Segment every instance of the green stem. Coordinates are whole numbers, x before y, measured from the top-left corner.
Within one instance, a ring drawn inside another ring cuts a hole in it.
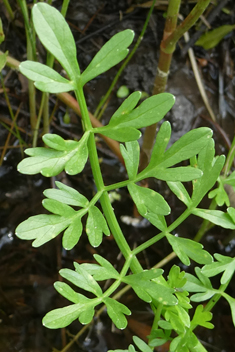
[[[33,30],[30,24],[27,6],[25,0],[18,0],[19,5],[21,9],[21,11],[23,15],[25,26],[26,35],[27,49],[27,59],[30,60],[35,61],[36,59],[36,50],[34,37],[33,32]],[[37,123],[36,114],[36,90],[34,85],[34,81],[28,80],[29,98],[30,121],[31,128],[34,133],[36,128]]]
[[[192,208],[188,208],[164,231],[153,237],[147,241],[143,243],[137,247],[131,252],[135,255],[136,255],[154,244],[162,239],[167,233],[171,233],[175,228],[177,228],[190,214],[191,216]]]
[[[45,94],[43,92],[42,97],[39,110],[38,116],[35,128],[33,135],[33,141],[32,146],[35,147],[36,147],[37,143],[39,128],[40,124],[43,111],[44,107]]]
[[[101,205],[111,231],[119,248],[126,260],[128,260],[131,256],[132,260],[130,267],[133,273],[137,273],[142,271],[142,267],[136,257],[133,257],[132,252],[122,232],[113,210],[112,206],[109,199],[107,191],[105,191],[105,187],[103,181],[102,174],[100,168],[97,152],[94,135],[95,134],[91,133],[88,142],[89,157],[93,175],[98,192],[103,191],[103,193],[100,199]],[[83,91],[78,83],[75,93],[77,99],[81,110],[83,125],[85,131],[92,131],[92,126],[90,121],[87,107]]]
[[[175,29],[173,33],[164,40],[163,41],[161,45],[161,49],[166,53],[173,53],[176,45],[179,40],[183,35],[186,32],[192,27],[203,13],[208,6],[210,2],[210,0],[198,0],[197,4],[195,6],[189,14],[181,24]]]
[[[234,137],[228,154],[224,168],[224,172],[223,172],[225,176],[228,176],[230,170],[233,162],[234,161],[235,153],[235,137]]]
[[[170,0],[169,2],[166,21],[164,31],[163,39],[161,43],[160,50],[160,55],[158,64],[157,73],[155,79],[153,91],[153,95],[158,94],[164,92],[167,82],[173,53],[176,45],[178,41],[188,29],[192,27],[210,3],[210,0],[198,0],[198,2],[183,22],[176,28],[177,17],[180,5],[180,0]],[[143,139],[141,158],[140,170],[143,170],[147,164],[150,157],[155,137],[157,124],[156,124],[146,127]]]
[[[172,59],[172,53],[167,53],[162,50],[162,44],[160,47],[160,53],[157,71],[154,83],[153,91],[153,95],[155,95],[164,92],[167,82],[171,63]],[[155,139],[156,131],[157,124],[146,127],[143,137],[142,151],[141,152],[140,170],[144,169],[148,163],[151,153],[153,145]],[[177,23],[178,14],[180,6],[181,0],[170,0],[168,7],[167,14],[164,31],[162,42],[163,43],[170,34],[175,30]]]
[[[143,39],[146,30],[152,13],[156,2],[156,0],[153,0],[151,6],[146,19],[144,25],[135,45],[130,53],[127,57],[118,71],[111,84],[107,92],[103,98],[100,101],[94,114],[94,116],[98,119],[100,119],[106,107],[105,103],[106,103],[110,95],[120,76],[127,65],[135,53]]]
[[[3,0],[3,2],[7,10],[11,20],[15,19],[14,18],[14,14],[12,9],[10,5],[8,0]]]
[[[21,151],[22,158],[24,154],[23,151],[23,146],[24,142],[23,142],[21,137],[20,134],[17,124],[15,120],[15,117],[12,109],[11,106],[7,93],[2,75],[1,73],[0,76],[0,77],[3,90],[5,99],[7,104],[8,108],[13,124],[14,128],[16,132],[17,139],[18,139]]]

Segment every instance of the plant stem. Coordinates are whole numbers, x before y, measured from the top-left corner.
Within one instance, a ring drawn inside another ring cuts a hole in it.
[[[180,6],[181,0],[170,0],[168,7],[167,14],[164,31],[162,42],[160,48],[160,53],[157,71],[154,83],[153,91],[153,95],[155,95],[164,92],[168,78],[172,57],[173,53],[167,53],[163,50],[164,46],[164,42],[172,33],[175,29],[177,24],[177,19]],[[147,164],[151,154],[151,152],[155,138],[157,124],[146,127],[143,137],[142,151],[141,154],[140,170],[143,170]]]
[[[3,0],[3,2],[7,10],[11,20],[15,19],[14,18],[14,14],[12,9],[8,0]]]
[[[27,59],[30,60],[35,61],[36,57],[36,54],[35,41],[33,37],[33,31],[30,24],[27,6],[25,0],[18,0],[19,5],[21,9],[21,11],[23,15],[25,26],[26,35],[27,47]],[[28,80],[29,94],[29,101],[30,119],[30,123],[32,131],[35,131],[37,122],[36,115],[36,102],[35,104],[36,96],[36,88],[35,90],[34,82],[30,80]]]
[[[198,0],[197,4],[195,6],[190,13],[181,24],[177,27],[175,31],[162,42],[162,50],[166,52],[167,53],[173,53],[175,49],[175,47],[178,41],[183,35],[186,32],[192,27],[203,13],[208,6],[210,2],[210,0]]]
[[[223,174],[224,172],[225,177],[228,176],[229,173],[234,160],[235,154],[235,137],[234,137],[229,151],[228,154],[225,164]]]
[[[168,77],[173,53],[176,45],[178,41],[188,29],[192,27],[210,3],[210,0],[198,0],[198,2],[183,22],[176,28],[176,21],[178,16],[178,12],[180,4],[180,0],[170,0],[169,2],[166,21],[163,38],[160,48],[160,54],[157,72],[154,84],[153,93],[154,94],[164,93]],[[140,170],[143,170],[147,164],[151,154],[151,152],[155,138],[156,130],[156,124],[146,127],[143,139],[141,158]]]
[[[191,208],[188,208],[163,232],[162,232],[143,243],[137,247],[131,252],[135,255],[136,255],[146,249],[160,240],[168,233],[170,233],[176,228],[191,214],[192,210]]]
[[[95,134],[91,133],[88,142],[89,157],[93,175],[97,189],[97,191],[104,191],[102,195],[100,199],[101,205],[109,226],[117,244],[119,248],[126,260],[129,260],[130,256],[132,259],[130,266],[133,273],[137,273],[142,271],[142,267],[136,257],[134,257],[130,248],[122,232],[113,210],[112,206],[109,199],[107,191],[105,189],[99,163],[98,158],[94,135]],[[92,127],[87,108],[84,93],[78,82],[75,92],[76,97],[78,101],[81,111],[83,126],[85,131],[92,131]]]

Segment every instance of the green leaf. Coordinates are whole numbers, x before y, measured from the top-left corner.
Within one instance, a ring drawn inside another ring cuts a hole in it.
[[[190,206],[191,202],[190,196],[189,195],[186,189],[182,183],[180,182],[169,182],[171,181],[167,182],[168,186],[171,190],[177,197],[180,201],[181,201],[188,207]]]
[[[224,284],[230,280],[234,273],[235,269],[235,258],[233,258],[225,256],[219,254],[215,254],[214,257],[219,261],[209,264],[205,265],[202,269],[202,273],[206,276],[208,277],[212,277],[219,274],[219,273],[224,272],[221,278],[221,284]]]
[[[3,30],[2,21],[0,17],[0,45],[5,39],[5,35]],[[2,69],[1,67],[0,70]],[[0,60],[1,62],[1,58]]]
[[[100,265],[87,263],[81,264],[81,265],[89,274],[93,276],[93,277],[96,281],[100,281],[107,280],[112,278],[114,279],[118,279],[120,275],[119,274],[114,268],[112,264],[110,263],[104,258],[97,254],[95,254],[94,257],[96,260]]]
[[[167,234],[166,236],[174,251],[181,261],[186,265],[190,265],[190,258],[200,264],[207,264],[212,262],[212,256],[206,251],[202,249],[203,245],[199,243],[192,240],[174,236],[170,234]]]
[[[223,292],[224,299],[225,297],[228,302],[229,303],[232,315],[232,318],[234,326],[235,326],[235,299],[229,296],[228,294],[224,293]]]
[[[235,208],[233,207],[229,207],[228,209],[227,207],[227,212],[229,215],[232,221],[235,223]]]
[[[207,311],[204,311],[203,305],[198,305],[195,311],[193,318],[191,322],[191,327],[199,325],[209,329],[213,329],[214,327],[214,325],[213,324],[209,322],[212,318],[212,313]]]
[[[144,217],[148,219],[149,219],[149,214],[154,213],[152,214],[163,215],[167,215],[169,214],[171,210],[168,204],[162,196],[158,193],[150,189],[138,186],[132,183],[128,185],[128,189],[132,198],[135,203],[140,214]]]
[[[215,210],[205,209],[196,208],[192,210],[192,214],[193,214],[202,218],[208,220],[214,224],[225,228],[231,229],[235,229],[235,224],[232,220],[229,214],[223,212],[218,210]]]
[[[211,188],[213,187],[217,180],[224,165],[225,157],[222,155],[218,157],[214,158],[215,150],[214,146],[214,142],[211,138],[203,149],[199,152],[197,164],[196,166],[203,172],[203,176],[193,182],[193,193],[191,198],[194,205],[197,206],[202,199]]]
[[[115,325],[118,329],[125,329],[127,325],[127,321],[125,315],[129,315],[132,313],[131,312],[126,306],[115,300],[109,297],[105,298],[103,298],[103,301],[107,308],[107,312],[109,316]]]
[[[39,38],[42,43],[51,54],[59,61],[62,66],[67,72],[71,80],[76,80],[80,73],[79,67],[77,61],[77,54],[76,47],[73,36],[67,23],[61,13],[53,7],[45,3],[38,3],[33,6],[32,13],[33,21],[36,32]]]
[[[156,168],[148,172],[146,177],[146,175],[145,171],[144,173],[137,176],[143,175],[145,177],[141,177],[141,179],[143,178],[150,177],[154,177],[161,180],[175,182],[187,182],[199,178],[203,175],[202,171],[193,167],[187,166],[185,167],[177,167],[164,169],[162,168]]]
[[[24,75],[29,79],[35,82],[36,88],[45,92],[54,93],[68,92],[69,91],[74,90],[73,82],[71,82],[61,76],[61,75],[51,68],[47,66],[37,62],[29,61],[24,61],[19,66],[20,72]]]
[[[152,348],[151,348],[142,340],[138,337],[137,336],[133,336],[133,340],[134,342],[140,350],[140,351],[145,352],[151,352],[153,351]]]
[[[139,297],[146,302],[151,303],[152,299],[150,295],[146,289],[146,285],[150,287],[153,284],[149,281],[162,275],[163,271],[159,269],[151,269],[153,270],[144,271],[141,273],[137,274],[129,275],[123,278],[122,281],[130,285]]]
[[[64,328],[65,327],[72,323],[72,322],[78,318],[82,311],[84,311],[86,305],[82,303],[78,303],[69,306],[53,310],[45,315],[42,322],[45,327],[52,329]]]
[[[137,295],[141,294],[144,295],[144,290],[146,295],[147,292],[146,299],[146,301],[149,301],[148,295],[151,296],[151,297],[164,305],[173,305],[177,304],[177,299],[173,296],[174,290],[166,285],[162,285],[162,283],[160,277],[155,278],[151,280],[147,280],[144,273],[142,275],[138,274],[129,275],[122,279],[122,281],[132,286],[133,290],[135,291]],[[150,274],[152,274],[151,271]]]
[[[185,160],[189,159],[200,152],[208,142],[212,135],[212,130],[206,127],[202,127],[190,131],[185,134],[168,149],[164,154],[158,155],[158,150],[154,148],[150,161],[149,165],[148,165],[147,169],[151,169],[155,166],[156,168],[156,161],[158,166],[158,167],[167,168],[172,166]]]
[[[86,197],[85,197],[73,188],[66,185],[58,181],[55,181],[56,186],[60,189],[48,189],[43,192],[43,193],[47,198],[54,199],[62,203],[74,206],[87,207],[89,204],[89,202]]]
[[[174,306],[172,310],[171,307],[167,309],[165,313],[165,319],[170,322],[170,323],[172,327],[178,334],[182,334],[185,333],[185,326],[184,324],[179,317],[178,312],[175,308]]]
[[[88,153],[87,142],[89,135],[85,133],[79,142],[69,140],[64,142],[64,150],[51,149],[40,147],[26,149],[25,153],[32,157],[22,160],[18,165],[18,171],[25,174],[35,174],[40,172],[43,176],[49,177],[58,175],[64,169],[69,175],[74,175],[82,171],[84,167],[88,157]],[[51,138],[47,134],[43,136],[43,141],[45,138],[45,144],[48,140],[50,145],[52,142]],[[62,148],[62,142],[56,144],[56,148]]]
[[[74,303],[85,303],[89,301],[89,299],[82,295],[76,292],[67,284],[64,282],[58,281],[54,283],[54,285],[55,289],[64,297]]]
[[[194,276],[190,274],[186,273],[185,276],[187,279],[187,281],[183,288],[187,291],[192,292],[199,292],[199,293],[192,295],[191,298],[192,301],[197,302],[204,301],[210,299],[217,291],[213,289],[213,288],[210,281],[206,276],[202,274],[200,269],[196,267],[195,271],[199,279],[198,279]]]
[[[107,128],[116,126],[125,128],[133,127],[138,129],[144,127],[148,126],[160,121],[171,108],[176,100],[173,95],[169,93],[160,93],[162,94],[155,95],[143,101],[140,106],[133,110],[129,113],[124,113],[121,117],[111,121],[110,125],[106,126]]]
[[[73,217],[76,213],[74,209],[67,205],[52,199],[44,199],[42,203],[44,208],[53,213],[61,216],[68,217]]]
[[[49,241],[54,238],[59,234],[65,229],[66,229],[71,222],[71,219],[67,218],[57,215],[49,215],[41,214],[43,215],[38,215],[30,217],[26,220],[19,224],[16,230],[16,235],[20,238],[26,240],[31,240],[35,239],[33,243],[32,242],[33,247],[38,247]]]
[[[224,179],[222,178],[220,179],[224,182],[222,183],[228,184],[232,186],[235,186],[235,171],[233,171],[228,177]]]
[[[43,140],[46,145],[53,149],[61,151],[64,151],[66,147],[66,142],[61,136],[54,134],[50,134],[48,133],[43,135]]]
[[[205,49],[207,50],[213,48],[229,33],[235,29],[235,25],[224,25],[212,30],[205,33],[199,38],[195,44],[196,45],[201,46]]]
[[[170,136],[170,126],[164,123],[159,130],[160,135],[159,139],[157,138],[152,154],[149,165],[138,175],[138,179],[141,179],[149,177],[155,177],[167,181],[175,182],[192,180],[202,176],[202,172],[200,168],[188,167],[180,167],[169,169],[172,165],[179,163],[196,155],[202,150],[211,138],[212,132],[209,128],[204,127],[193,130],[187,133],[177,141],[165,152],[164,151],[168,143]],[[158,146],[162,143],[161,147]]]
[[[66,230],[63,235],[62,243],[63,247],[67,250],[71,250],[78,242],[82,234],[83,226],[81,221],[81,217],[77,217],[70,225]]]
[[[61,269],[59,273],[63,277],[78,287],[83,289],[89,292],[91,292],[98,297],[102,296],[102,291],[100,287],[96,281],[94,279],[85,269],[75,262],[74,264],[75,268],[76,271],[69,269]]]
[[[97,254],[94,254],[94,257],[97,262],[104,268],[111,273],[112,273],[114,279],[115,278],[119,278],[119,274],[116,269],[115,269],[111,263],[101,256]]]
[[[186,282],[187,281],[185,277],[185,273],[184,271],[180,272],[180,268],[178,266],[174,265],[173,265],[170,270],[168,277],[168,281],[167,282],[169,286],[175,289],[176,289],[180,288],[184,286]]]
[[[134,38],[134,32],[128,29],[114,35],[100,50],[95,56],[91,62],[82,74],[81,77],[81,81],[82,85],[86,84],[86,83],[109,69],[117,64],[125,58],[129,52],[128,47],[132,42]]]
[[[230,205],[230,201],[227,193],[224,188],[224,182],[220,176],[217,181],[218,181],[218,187],[209,192],[208,197],[210,199],[215,198],[215,200],[218,206],[223,206],[225,203],[228,207]]]
[[[96,129],[96,132],[106,136],[114,140],[121,142],[127,142],[134,141],[140,138],[142,133],[135,128],[133,127],[126,128],[128,127],[122,127],[116,126],[112,128],[101,127]]]
[[[131,113],[138,103],[141,97],[141,92],[137,91],[133,93],[128,97],[128,98],[124,100],[122,104],[120,106],[112,116],[109,122],[109,126],[113,125],[115,126],[119,124],[119,120],[122,120],[122,117],[127,115]]]
[[[5,66],[7,61],[7,59],[8,51],[4,53],[0,53],[0,73]]]
[[[121,143],[120,148],[120,150],[122,155],[125,162],[126,169],[130,180],[135,179],[136,175],[137,175],[139,163],[140,151],[139,143],[136,141],[131,141],[133,142],[129,142],[125,143],[125,148]]]
[[[110,232],[106,221],[100,210],[96,207],[95,206],[91,206],[88,212],[88,216],[86,224],[86,231],[90,244],[94,247],[95,247],[99,246],[102,241],[102,235],[103,233],[108,236],[110,235]]]
[[[189,315],[185,309],[179,305],[175,306],[174,308],[177,312],[178,316],[180,320],[184,325],[185,326],[189,328],[190,326],[190,319]]]

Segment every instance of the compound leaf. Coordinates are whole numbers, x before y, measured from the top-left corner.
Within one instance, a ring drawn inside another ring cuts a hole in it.
[[[33,21],[36,32],[39,38],[42,43],[51,54],[59,61],[62,66],[67,72],[69,76],[72,80],[76,79],[80,73],[79,67],[77,61],[77,54],[76,47],[73,36],[69,27],[67,23],[61,13],[53,7],[45,3],[38,3],[33,6],[32,13]]]
[[[207,264],[212,262],[212,256],[206,251],[202,249],[203,245],[199,243],[192,240],[174,236],[170,234],[167,234],[166,236],[174,251],[181,261],[186,265],[190,265],[190,258],[200,264]]]
[[[225,157],[222,155],[218,157],[214,158],[215,150],[214,146],[214,142],[211,138],[202,150],[199,153],[198,157],[197,166],[203,172],[203,176],[193,182],[193,193],[191,198],[194,205],[198,205],[201,200],[212,187],[213,187],[217,180],[224,165]]]
[[[86,83],[109,69],[117,64],[125,58],[129,52],[128,47],[132,42],[134,38],[134,32],[128,29],[118,33],[111,38],[100,50],[95,56],[91,62],[82,74],[81,77],[81,82],[83,86]]]
[[[109,297],[105,298],[103,298],[103,302],[104,302],[107,308],[107,312],[109,316],[115,325],[118,329],[125,329],[127,325],[127,321],[125,315],[129,315],[132,313],[131,312],[126,306],[115,300]]]
[[[206,276],[202,274],[200,269],[196,267],[195,269],[196,275],[197,273],[198,278],[190,274],[186,273],[185,276],[187,279],[187,281],[183,288],[184,289],[189,292],[199,292],[199,293],[192,295],[191,298],[192,301],[197,302],[204,301],[211,298],[217,291],[213,289],[213,288],[210,281]]]
[[[100,287],[93,277],[88,273],[85,269],[75,262],[74,264],[75,268],[75,271],[70,269],[61,269],[60,271],[60,275],[78,287],[83,289],[89,292],[91,292],[98,297],[102,296],[102,291]]]
[[[42,137],[46,144],[48,142],[50,144],[54,143],[57,149],[51,149],[40,147],[26,149],[25,153],[32,157],[22,160],[18,165],[18,171],[25,174],[35,174],[40,172],[43,175],[47,177],[55,176],[60,173],[64,169],[69,175],[74,175],[82,171],[84,167],[88,157],[87,141],[90,134],[84,134],[79,142],[67,140],[62,143],[57,136],[57,143],[55,143],[55,138],[47,134]]]
[[[129,275],[122,279],[122,281],[132,286],[133,290],[136,292],[137,296],[141,298],[143,300],[148,303],[152,301],[152,299],[145,286],[146,282],[150,284],[151,286],[151,284],[150,280],[159,277],[162,273],[164,271],[157,269],[151,269],[153,270],[144,271],[141,273],[137,274]]]
[[[71,82],[61,76],[61,75],[51,68],[47,66],[37,62],[29,61],[24,61],[19,66],[20,72],[24,75],[29,79],[35,82],[35,86],[40,90],[45,92],[54,93],[68,92],[69,91],[74,90],[73,82]]]
[[[89,205],[89,202],[86,197],[85,197],[73,188],[66,185],[58,181],[55,181],[55,183],[58,188],[59,189],[48,189],[43,192],[44,195],[48,198],[53,199],[65,204],[75,206],[85,207]]]
[[[208,277],[212,277],[219,274],[219,273],[224,272],[221,278],[221,284],[224,284],[230,280],[234,273],[235,269],[235,259],[230,257],[221,255],[219,254],[215,254],[214,257],[219,261],[209,264],[205,265],[202,269],[202,273],[206,276]]]
[[[86,224],[86,231],[90,244],[94,247],[95,247],[99,246],[102,241],[102,235],[103,233],[108,236],[110,235],[110,232],[106,221],[103,215],[100,210],[96,207],[95,206],[91,206],[88,212],[88,216]]]
[[[209,329],[213,329],[214,327],[214,325],[213,324],[209,322],[212,318],[212,313],[207,311],[204,311],[203,306],[204,305],[198,305],[195,311],[193,318],[191,322],[191,326],[198,325],[202,326]]]

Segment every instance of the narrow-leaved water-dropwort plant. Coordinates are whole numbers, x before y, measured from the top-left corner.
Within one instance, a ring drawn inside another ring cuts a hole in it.
[[[42,141],[50,148],[39,147],[26,149],[25,153],[29,156],[19,163],[18,170],[22,173],[30,175],[40,173],[46,177],[57,176],[63,169],[70,175],[80,174],[89,158],[97,192],[92,199],[88,199],[76,190],[56,180],[57,189],[48,189],[44,191],[45,199],[42,204],[51,214],[32,216],[17,227],[16,233],[19,238],[33,241],[33,246],[38,247],[53,239],[64,230],[62,242],[64,248],[69,251],[77,244],[83,231],[87,234],[90,244],[95,247],[101,245],[103,234],[107,236],[112,233],[117,244],[125,259],[125,263],[120,273],[104,258],[99,255],[94,255],[97,264],[82,264],[74,263],[74,270],[66,269],[60,270],[60,275],[68,281],[83,291],[78,293],[66,283],[60,281],[55,283],[55,289],[72,303],[66,307],[50,311],[43,319],[43,324],[47,327],[53,329],[65,327],[78,318],[82,324],[90,324],[95,314],[95,308],[102,303],[106,306],[109,317],[119,329],[124,329],[127,324],[126,315],[131,314],[130,309],[111,297],[122,283],[130,285],[140,299],[151,304],[155,317],[150,336],[147,344],[135,336],[134,342],[141,352],[150,352],[156,347],[170,340],[170,352],[206,351],[193,330],[199,325],[209,329],[213,328],[210,311],[217,300],[222,296],[228,301],[235,323],[235,299],[224,292],[235,271],[235,259],[216,254],[212,257],[199,243],[185,238],[175,237],[172,233],[189,215],[193,214],[225,228],[235,229],[235,209],[229,206],[226,212],[197,208],[200,202],[216,183],[225,162],[224,156],[215,156],[214,142],[211,129],[204,127],[190,131],[168,148],[171,132],[170,123],[166,121],[162,123],[157,136],[150,161],[144,170],[138,172],[140,149],[137,141],[141,135],[140,129],[160,121],[175,103],[172,94],[164,93],[150,97],[138,105],[141,96],[140,92],[134,92],[127,98],[113,115],[105,127],[93,128],[90,121],[83,90],[85,84],[124,59],[128,53],[128,48],[134,37],[133,31],[125,30],[113,36],[100,50],[85,70],[81,74],[77,58],[76,46],[71,32],[63,16],[54,8],[45,3],[39,3],[33,6],[32,14],[35,30],[40,40],[45,47],[60,63],[68,75],[66,79],[51,68],[36,62],[26,61],[21,63],[20,68],[21,73],[34,82],[36,88],[44,92],[54,93],[74,91],[81,109],[84,133],[80,141],[66,140],[56,134],[45,134]],[[129,246],[122,232],[109,199],[108,192],[126,186],[140,214],[158,229],[159,233],[133,250]],[[98,159],[95,141],[96,132],[123,143],[120,146],[127,172],[128,178],[117,184],[106,186],[103,181]],[[201,266],[195,269],[195,275],[187,274],[174,265],[166,278],[161,269],[144,270],[137,259],[139,253],[162,239],[166,238],[174,251],[184,265],[189,265],[191,259]],[[150,177],[166,181],[170,189],[185,206],[185,211],[172,223],[168,226],[165,218],[172,210],[162,195],[153,190],[138,186],[139,181]],[[213,288],[209,278],[222,272],[221,285],[218,289]],[[111,279],[113,284],[103,291],[98,282]],[[193,314],[191,302],[209,301],[206,306],[198,305]],[[192,195],[188,193],[182,182],[192,182]],[[186,160],[190,160],[188,166],[174,166]],[[136,351],[134,346],[130,345],[127,351],[132,352]],[[84,230],[82,220],[86,215],[87,220]],[[235,180],[233,173],[227,182]],[[220,194],[217,189],[212,196]],[[101,205],[101,211],[97,205],[99,201]],[[89,291],[89,299],[85,294]]]

